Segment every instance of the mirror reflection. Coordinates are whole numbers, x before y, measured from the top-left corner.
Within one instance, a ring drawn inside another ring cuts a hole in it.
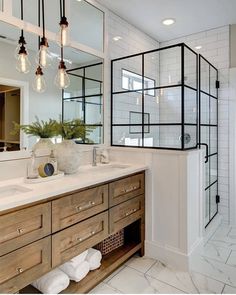
[[[29,124],[35,121],[37,116],[40,120],[48,121],[49,119],[64,120],[81,119],[85,124],[94,126],[92,133],[89,135],[91,143],[102,143],[103,137],[102,123],[103,105],[102,101],[103,85],[103,60],[97,57],[70,47],[65,47],[64,52],[64,60],[70,82],[69,87],[62,91],[55,82],[55,78],[58,72],[58,64],[60,60],[60,48],[57,43],[49,42],[49,48],[51,59],[51,65],[43,70],[43,76],[45,80],[45,90],[42,94],[35,91],[35,86],[37,86],[35,73],[37,69],[38,36],[24,31],[25,39],[27,43],[27,47],[30,69],[27,74],[20,73],[16,68],[17,61],[15,57],[20,31],[19,29],[2,22],[0,22],[0,127],[0,151],[9,151],[18,150],[24,148],[31,149],[38,139],[35,137],[30,137],[23,134],[17,135],[12,135],[11,132],[14,126],[13,122],[21,124]]]

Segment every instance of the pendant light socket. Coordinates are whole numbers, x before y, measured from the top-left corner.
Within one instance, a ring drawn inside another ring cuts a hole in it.
[[[41,67],[39,65],[35,73],[35,75],[42,75],[40,76],[44,75]]]
[[[25,47],[23,43],[20,47],[18,54],[21,55],[19,54],[23,54],[27,55],[27,52]]]
[[[25,45],[26,43],[24,36],[21,35],[19,39],[18,44],[22,44]]]
[[[59,22],[60,26],[64,26],[68,27],[69,24],[66,17],[64,16],[62,16],[61,19],[60,24]]]
[[[58,67],[59,70],[62,69],[66,70],[65,62],[62,60],[61,60]]]
[[[41,39],[40,46],[44,46],[49,47],[48,41],[46,37],[43,36]]]

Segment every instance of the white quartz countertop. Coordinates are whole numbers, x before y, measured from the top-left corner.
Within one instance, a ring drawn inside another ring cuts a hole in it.
[[[24,178],[16,178],[3,181],[0,181],[0,212],[10,209],[36,202],[52,197],[72,191],[81,189],[101,183],[111,181],[118,178],[131,174],[139,172],[148,169],[147,165],[141,164],[139,165],[133,164],[111,163],[109,164],[100,164],[96,167],[88,166],[81,166],[76,174],[70,175],[66,175],[62,178],[46,182],[31,184],[27,184],[24,182]],[[1,195],[1,190],[3,190],[7,187],[11,187],[12,186],[19,186],[26,189],[27,191],[18,193],[8,196]]]

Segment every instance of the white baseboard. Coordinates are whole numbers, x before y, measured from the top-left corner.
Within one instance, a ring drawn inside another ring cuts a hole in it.
[[[156,259],[167,265],[169,265],[180,270],[184,271],[188,271],[190,267],[190,257],[196,253],[199,247],[201,247],[203,243],[203,239],[199,239],[193,246],[190,253],[187,254],[179,251],[179,250],[168,246],[164,246],[152,241],[145,241],[145,255],[151,258]]]

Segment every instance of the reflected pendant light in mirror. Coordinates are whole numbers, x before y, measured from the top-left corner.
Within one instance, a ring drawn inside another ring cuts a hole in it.
[[[69,24],[65,15],[65,0],[60,0],[60,21],[59,26],[60,24],[60,29],[58,35],[58,43],[63,46],[67,46],[68,45],[68,41],[69,35],[68,28]]]
[[[36,62],[37,62],[38,65],[35,73],[35,77],[32,86],[35,91],[39,93],[43,93],[46,89],[46,83],[44,77],[44,76],[40,63],[40,58],[41,58],[40,54],[36,57],[38,58]],[[41,12],[40,5],[40,1],[42,0],[38,0],[38,24],[39,28],[41,25],[40,10]],[[40,52],[41,46],[40,37],[38,37],[38,46]]]
[[[16,69],[21,73],[27,74],[30,70],[31,65],[28,57],[28,53],[26,47],[26,42],[24,36],[24,32],[25,31],[21,30],[21,36],[20,36],[17,48],[17,53],[16,58],[17,60],[16,65]],[[23,0],[21,0],[21,19],[23,22]]]
[[[45,13],[44,4],[44,0],[42,0],[42,17],[43,33],[43,37],[41,38],[39,50],[36,56],[36,63],[39,63],[40,66],[44,68],[51,66],[52,62],[52,58],[51,54],[48,49],[49,47],[49,45],[46,37],[45,36]],[[39,19],[40,17],[40,0],[39,0],[38,9]]]

